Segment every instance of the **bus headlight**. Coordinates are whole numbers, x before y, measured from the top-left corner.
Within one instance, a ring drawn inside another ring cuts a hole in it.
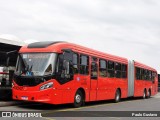
[[[48,82],[50,83],[45,84],[40,87],[40,91],[41,90],[47,89],[53,87],[53,82]]]

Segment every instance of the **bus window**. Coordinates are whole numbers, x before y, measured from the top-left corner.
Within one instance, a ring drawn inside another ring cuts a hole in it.
[[[140,78],[141,75],[140,72],[140,68],[137,68],[136,66],[136,79],[139,80],[140,80],[141,76]]]
[[[122,78],[127,78],[127,65],[123,64],[122,65]]]
[[[152,73],[153,72],[149,71],[149,81],[151,81]]]
[[[154,83],[155,82],[155,78],[156,74],[155,72],[152,72],[152,82]]]
[[[141,80],[144,80],[145,78],[144,69],[141,68],[140,71],[141,69]]]
[[[71,80],[73,80],[73,69],[71,68],[73,68],[69,61],[72,59],[71,55],[68,54],[68,56],[66,53],[65,57],[63,54],[59,54],[58,57],[57,65],[56,70],[56,77],[58,81],[62,84],[63,84],[70,81]],[[68,67],[66,66],[68,63]]]
[[[99,72],[100,70],[99,75],[99,76],[103,77],[107,77],[107,61],[103,60],[100,60],[99,63],[100,67],[99,65]]]
[[[79,70],[78,69],[78,65],[79,61],[78,63],[79,59],[79,58],[78,54],[74,53],[73,54],[73,68],[74,74],[77,74]]]
[[[89,74],[89,57],[85,55],[80,55],[80,74],[87,75]]]
[[[92,62],[97,62],[97,58],[96,57],[92,57]]]
[[[117,78],[121,78],[121,64],[119,63],[115,63],[115,77]]]
[[[147,70],[146,73],[147,73],[146,78],[146,80],[149,80],[149,70]]]
[[[97,63],[96,62],[92,62],[91,67],[91,79],[97,79]]]
[[[114,69],[114,62],[110,61],[108,61],[108,77],[112,78],[113,77],[115,76]]]
[[[52,71],[52,65],[50,64],[47,68],[45,72],[45,74],[52,74],[53,69]]]
[[[57,70],[55,71],[59,74],[62,72],[63,68],[63,63],[62,65],[63,61],[63,54],[59,54],[58,59]]]
[[[147,80],[147,76],[148,74],[146,68],[144,71],[144,76],[145,76],[144,80]]]

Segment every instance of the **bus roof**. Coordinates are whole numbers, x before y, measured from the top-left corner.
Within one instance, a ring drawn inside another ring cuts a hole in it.
[[[88,55],[101,58],[103,59],[112,60],[118,62],[120,62],[128,64],[128,59],[126,58],[121,57],[117,56],[102,52],[89,48],[79,45],[72,43],[61,41],[46,41],[48,42],[44,41],[46,42],[38,42],[32,43],[28,45],[23,47],[20,49],[20,53],[25,53],[23,52],[27,53],[42,52],[51,52],[62,53],[62,50],[65,49],[72,49],[73,51]],[[155,71],[157,71],[153,68],[136,61],[134,61],[135,65],[135,66],[145,68],[143,69],[147,69]]]
[[[136,67],[140,67],[146,69],[154,71],[155,71],[157,70],[151,67],[141,63],[136,61],[134,61]]]
[[[72,49],[73,51],[88,55],[101,58],[104,59],[112,60],[117,61],[124,63],[126,63],[129,61],[125,58],[124,58],[117,56],[105,53],[95,50],[85,47],[75,44],[67,42],[57,41],[50,41],[46,42],[40,42],[32,43],[28,45],[21,48],[20,51],[21,53],[28,52],[28,53],[35,52],[53,52],[62,53],[62,49]]]

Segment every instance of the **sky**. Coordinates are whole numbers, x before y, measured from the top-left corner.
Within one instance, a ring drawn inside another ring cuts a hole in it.
[[[23,41],[66,41],[78,44],[104,52],[135,60],[148,65],[160,71],[160,5],[160,0],[0,0],[0,35],[5,34],[9,34],[14,35]]]

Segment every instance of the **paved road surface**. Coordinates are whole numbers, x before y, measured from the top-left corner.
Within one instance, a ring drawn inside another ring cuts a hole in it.
[[[51,117],[36,118],[33,119],[41,120],[86,120],[126,120],[130,119],[137,120],[159,120],[160,118],[154,117],[136,117],[132,118],[124,117],[115,117],[113,116],[109,117],[105,117],[108,116],[106,112],[107,111],[131,111],[130,115],[133,111],[160,111],[160,93],[156,94],[158,95],[152,97],[149,99],[133,98],[135,99],[124,99],[120,102],[118,103],[113,103],[113,101],[104,101],[88,103],[83,107],[79,108],[72,108],[71,105],[56,105],[58,106],[45,104],[35,103],[28,103],[24,102],[24,104],[12,106],[0,107],[0,111],[28,111],[33,112],[31,111],[43,113],[42,114],[42,116],[49,116],[53,115],[58,116],[65,116],[70,110],[69,115],[74,116],[72,115],[79,116],[83,116],[83,117]],[[124,115],[124,116],[128,114],[128,112],[118,112],[119,113],[118,114]],[[6,120],[10,119],[8,118],[4,118],[2,119]],[[16,118],[10,118],[11,119],[12,120],[12,119],[19,120]],[[153,112],[151,113],[155,114],[158,112]],[[25,118],[28,119],[32,119],[34,118]],[[140,114],[142,113],[143,115],[143,112],[140,112]],[[84,117],[85,116],[87,116],[89,117]],[[99,112],[94,112],[97,111]]]

